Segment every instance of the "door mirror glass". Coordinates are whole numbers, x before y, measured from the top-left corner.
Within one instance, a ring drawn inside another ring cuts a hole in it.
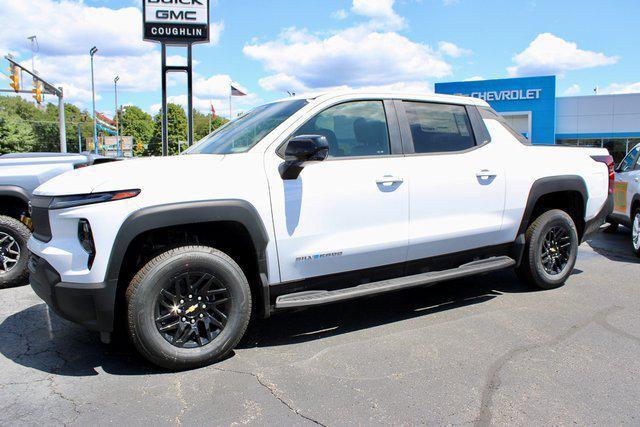
[[[306,163],[316,161],[321,161],[327,158],[329,151],[329,145],[325,136],[319,135],[299,135],[290,139],[287,143],[285,150],[285,161],[280,167],[280,174],[283,179],[296,179],[304,167]]]
[[[319,161],[323,160],[327,157],[329,149],[329,145],[325,136],[319,135],[300,135],[292,138],[288,141],[285,152],[285,161],[298,162]]]

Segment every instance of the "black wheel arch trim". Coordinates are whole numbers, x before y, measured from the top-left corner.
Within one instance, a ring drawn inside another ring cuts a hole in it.
[[[28,203],[30,199],[30,194],[23,188],[18,186],[14,186],[0,185],[0,196],[6,196],[15,197],[22,200],[26,203]]]
[[[257,260],[262,291],[262,298],[269,302],[268,275],[266,253],[266,249],[269,239],[265,226],[259,214],[253,205],[243,200],[228,199],[222,200],[173,203],[143,208],[131,214],[122,224],[115,238],[108,263],[105,281],[117,283],[126,252],[134,239],[139,235],[144,232],[160,228],[209,222],[226,221],[238,222],[246,228],[251,238],[257,253]],[[270,310],[266,310],[265,316],[270,315]]]
[[[565,191],[576,191],[582,196],[583,206],[586,209],[588,197],[588,192],[586,184],[582,177],[575,175],[562,175],[558,176],[554,176],[541,178],[535,181],[532,186],[529,193],[525,209],[517,235],[525,234],[527,226],[530,222],[532,214],[538,200],[545,195]]]

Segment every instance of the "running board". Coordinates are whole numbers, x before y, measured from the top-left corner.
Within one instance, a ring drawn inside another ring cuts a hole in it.
[[[500,256],[471,262],[452,269],[422,273],[415,275],[369,283],[333,291],[317,290],[294,293],[277,297],[275,305],[276,309],[312,306],[325,304],[368,296],[435,283],[512,267],[516,265],[516,261],[506,256]]]

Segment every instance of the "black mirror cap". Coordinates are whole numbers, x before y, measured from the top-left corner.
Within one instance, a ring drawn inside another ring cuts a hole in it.
[[[321,135],[299,135],[290,139],[287,144],[285,151],[285,161],[290,162],[295,162],[300,163],[312,161],[322,161],[328,157],[329,145],[326,137]]]

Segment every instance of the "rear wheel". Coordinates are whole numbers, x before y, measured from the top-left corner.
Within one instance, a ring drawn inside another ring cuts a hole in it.
[[[550,210],[539,216],[528,228],[525,235],[525,250],[521,264],[517,270],[519,276],[535,287],[542,289],[550,289],[562,286],[571,273],[575,265],[579,243],[577,230],[572,219],[566,212],[559,210]]]
[[[29,251],[27,247],[27,242],[30,236],[30,231],[23,223],[11,217],[5,216],[0,216],[0,289],[13,286],[27,284],[27,264],[29,256]]]
[[[636,255],[640,258],[640,208],[637,208],[634,213],[632,220],[632,243],[633,249]]]
[[[224,253],[212,248],[199,246],[187,246],[167,251],[152,260],[139,271],[133,279],[127,291],[128,326],[130,337],[142,355],[155,364],[168,369],[186,369],[207,365],[223,358],[237,345],[246,330],[251,312],[251,293],[246,277],[238,265]]]

